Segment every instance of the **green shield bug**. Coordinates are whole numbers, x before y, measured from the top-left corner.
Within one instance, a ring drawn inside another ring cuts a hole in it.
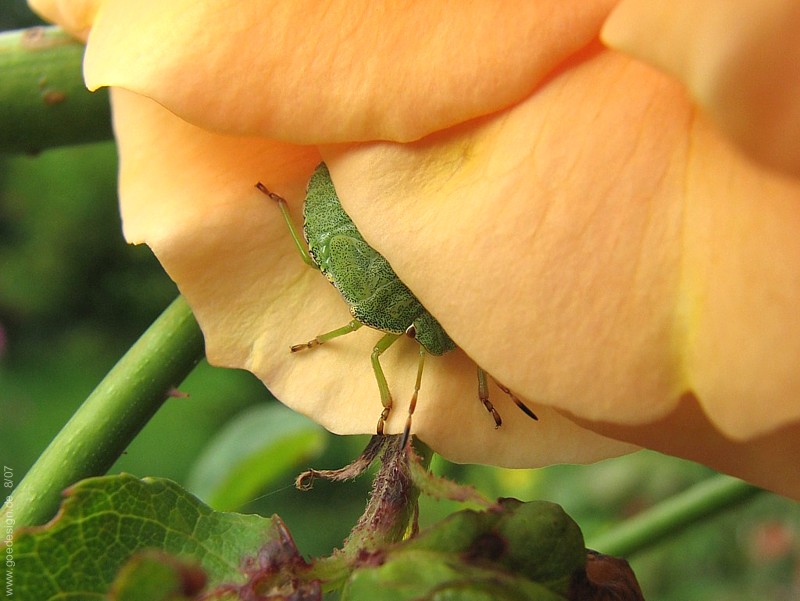
[[[442,327],[394,272],[387,260],[367,243],[341,205],[326,165],[322,163],[317,167],[308,184],[303,212],[304,218],[303,237],[298,231],[290,216],[285,199],[270,191],[260,181],[255,187],[277,203],[303,261],[308,265],[322,272],[343,297],[353,318],[347,325],[317,336],[307,342],[289,347],[292,353],[316,347],[338,337],[354,331],[365,325],[385,333],[372,349],[371,362],[377,382],[383,408],[377,422],[377,433],[383,435],[385,422],[393,406],[393,400],[379,357],[404,334],[419,342],[419,356],[416,381],[404,430],[404,439],[410,435],[411,420],[421,385],[425,354],[442,355],[455,349],[456,345]],[[487,373],[478,366],[478,397],[499,427],[503,421],[489,399]],[[506,388],[497,382],[500,389],[507,394],[518,407],[535,421],[538,417]]]

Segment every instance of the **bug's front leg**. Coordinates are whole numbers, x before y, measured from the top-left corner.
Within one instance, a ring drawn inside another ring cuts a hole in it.
[[[372,365],[378,385],[383,408],[377,424],[377,433],[383,436],[385,423],[391,410],[393,403],[390,391],[383,371],[379,361],[380,355],[392,345],[402,334],[386,333],[376,344],[372,351],[371,358]]]
[[[286,200],[277,194],[270,191],[262,182],[258,182],[255,187],[272,200],[276,202],[286,223],[296,247],[305,263],[311,267],[317,269],[319,268],[310,255],[301,235],[291,218]]]
[[[293,345],[289,348],[292,353],[308,349],[313,348],[340,336],[353,332],[360,328],[363,324],[357,320],[353,319],[345,326],[317,336],[313,339],[305,343]]]

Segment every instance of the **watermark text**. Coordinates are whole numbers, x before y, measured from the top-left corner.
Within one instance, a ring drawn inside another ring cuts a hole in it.
[[[15,565],[14,556],[14,527],[15,523],[14,512],[14,501],[12,491],[14,487],[14,472],[13,468],[7,466],[3,466],[3,491],[5,495],[5,500],[3,506],[2,538],[3,546],[3,556],[5,568],[5,597],[14,597],[14,569]]]

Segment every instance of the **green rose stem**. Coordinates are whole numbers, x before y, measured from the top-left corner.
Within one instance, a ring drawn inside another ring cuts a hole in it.
[[[66,33],[56,27],[37,27],[0,34],[0,150],[4,153],[35,153],[51,147],[112,139],[110,108],[107,90],[89,93],[85,88],[81,72],[84,46]]]
[[[13,492],[11,509],[17,527],[41,524],[51,518],[57,509],[63,489],[84,478],[104,474],[122,453],[131,441],[204,355],[203,336],[185,300],[179,296],[148,329],[112,369],[52,441]]]
[[[658,504],[635,517],[631,518],[607,532],[587,541],[587,547],[609,555],[620,556],[629,556],[656,545],[701,521],[738,505],[765,491],[742,481],[727,476],[719,475],[702,482],[679,494]]]

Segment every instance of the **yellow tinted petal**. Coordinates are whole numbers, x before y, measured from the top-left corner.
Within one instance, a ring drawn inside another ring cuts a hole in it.
[[[516,108],[411,145],[379,144],[324,151],[344,204],[368,240],[377,247],[461,347],[502,381],[524,396],[590,419],[605,419],[612,413],[620,422],[639,423],[669,414],[688,383],[680,363],[681,340],[675,314],[680,286],[682,195],[689,113],[685,103],[675,103],[675,87],[654,72],[621,57],[605,53],[585,58]]]
[[[780,178],[763,169],[756,168],[721,139],[707,122],[698,119],[691,131],[692,152],[687,165],[686,191],[684,285],[687,300],[685,317],[690,339],[688,357],[692,387],[712,421],[725,433],[738,440],[763,435],[800,418],[800,371],[796,366],[800,351],[800,236],[800,181]]]
[[[381,407],[369,354],[382,333],[366,328],[306,353],[291,354],[288,347],[345,324],[351,319],[342,298],[320,273],[307,267],[301,260],[275,205],[252,187],[258,179],[289,199],[296,219],[299,223],[304,184],[319,160],[317,150],[253,138],[227,137],[209,133],[182,121],[152,101],[122,90],[113,90],[114,110],[121,160],[121,202],[126,235],[132,241],[147,241],[187,298],[204,330],[209,360],[215,364],[249,369],[258,375],[278,398],[337,433],[374,433]],[[427,360],[413,430],[441,454],[456,461],[492,462],[504,465],[542,465],[561,461],[586,462],[630,451],[634,447],[605,438],[578,426],[549,408],[536,408],[542,421],[537,424],[524,415],[495,387],[491,397],[505,420],[500,430],[477,398],[476,366],[458,351]],[[381,359],[396,401],[387,430],[395,432],[402,430],[416,375],[417,346],[403,337]],[[526,439],[524,454],[519,451],[519,439]]]
[[[87,51],[85,69],[90,88],[106,85],[122,87],[150,97],[187,120],[211,130],[309,143],[378,139],[411,140],[441,128],[505,107],[526,96],[553,67],[591,42],[613,2],[609,0],[496,3],[488,0],[471,3],[468,9],[456,0],[433,2],[269,2],[250,0],[224,4],[183,0],[173,2],[108,0],[99,12]]]
[[[769,433],[742,441],[731,440],[720,433],[715,424],[711,423],[692,395],[686,395],[672,414],[648,425],[634,426],[594,422],[584,425],[612,437],[640,444],[648,448],[699,462],[718,470],[744,479],[765,488],[800,500],[800,481],[797,477],[797,458],[800,454],[800,424],[794,422]],[[753,408],[741,407],[740,409],[754,419],[758,418],[759,407]]]
[[[607,43],[665,70],[683,81],[697,101],[706,109],[717,124],[749,154],[765,164],[798,177],[800,172],[800,81],[797,76],[797,66],[800,62],[800,6],[792,0],[740,0],[736,2],[721,0],[654,2],[650,0],[624,0],[608,20],[603,35]]]
[[[603,432],[647,430],[646,423],[668,425],[684,397],[694,390],[708,422],[732,450],[762,449],[743,474],[732,459],[718,467],[752,478],[772,460],[786,467],[785,446],[776,446],[774,458],[760,441],[800,421],[800,374],[796,367],[800,349],[800,242],[800,186],[759,168],[737,154],[691,106],[677,83],[637,62],[606,51],[574,65],[516,108],[410,145],[382,144],[330,148],[323,151],[346,207],[367,239],[377,247],[463,349],[502,381],[535,404],[551,406],[579,417],[583,425],[617,423]],[[653,447],[703,461],[725,454],[707,451],[702,437],[687,442],[676,425]],[[784,472],[773,477],[770,485],[795,475]],[[649,446],[645,435],[628,439]],[[670,448],[669,435],[681,440]]]
[[[103,0],[29,0],[28,5],[44,19],[58,25],[75,36],[85,41],[88,36],[96,14]]]

